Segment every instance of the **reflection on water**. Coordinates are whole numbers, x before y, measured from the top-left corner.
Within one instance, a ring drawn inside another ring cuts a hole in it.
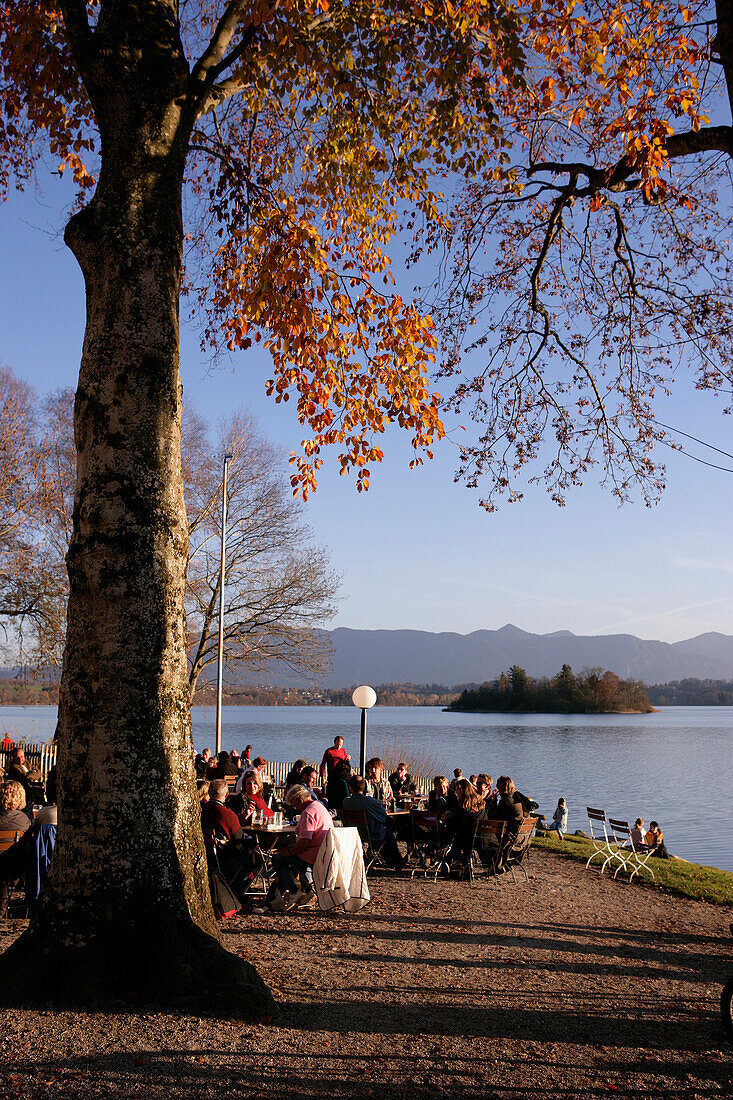
[[[446,772],[459,765],[465,774],[487,770],[494,778],[505,773],[550,816],[560,795],[568,801],[570,830],[587,829],[586,804],[600,806],[615,816],[659,820],[669,850],[695,862],[707,863],[733,871],[733,708],[666,708],[652,715],[519,715],[461,715],[444,713],[438,709],[376,707],[369,712],[368,731],[372,744],[381,744],[384,736],[424,750],[440,760]],[[223,711],[223,749],[253,744],[254,751],[274,760],[292,760],[301,755],[318,760],[337,732],[343,735],[353,759],[358,759],[359,713],[355,708],[225,707]],[[0,707],[0,728],[32,741],[49,739],[55,729],[55,708],[45,707]],[[198,706],[192,713],[196,749],[214,744],[215,708]]]

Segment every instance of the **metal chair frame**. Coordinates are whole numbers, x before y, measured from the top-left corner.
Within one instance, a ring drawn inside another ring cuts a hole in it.
[[[629,822],[608,817],[608,821],[617,849],[614,857],[620,862],[613,875],[615,880],[620,870],[631,871],[629,881],[642,870],[648,871],[654,881],[656,881],[652,868],[647,866],[647,862],[653,855],[653,849],[647,849],[643,851],[636,846],[633,839]]]
[[[24,835],[23,831],[12,829],[10,830],[0,830],[0,853],[7,851],[20,841]],[[9,919],[8,914],[9,914],[10,906],[13,902],[13,892],[17,890],[23,876],[22,874],[15,879],[9,880],[3,884],[5,891],[5,914],[4,919]],[[23,906],[27,911],[27,905],[23,894]]]
[[[369,818],[365,809],[344,809],[340,812],[344,827],[357,827],[364,850],[364,859],[365,873],[368,874],[373,865],[385,869],[387,866],[381,856],[381,851],[385,840],[380,841],[373,837],[369,827]]]
[[[608,834],[608,824],[605,811],[590,807],[586,807],[589,825],[590,838],[595,849],[585,864],[587,869],[597,855],[604,859],[600,870],[602,874],[606,867],[617,855],[614,838]],[[602,836],[595,833],[602,828]]]

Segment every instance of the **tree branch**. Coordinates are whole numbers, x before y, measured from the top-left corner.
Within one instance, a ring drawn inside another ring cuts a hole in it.
[[[85,0],[62,0],[61,7],[67,35],[72,53],[81,75],[86,85],[89,76],[89,57],[93,36],[88,20]]]

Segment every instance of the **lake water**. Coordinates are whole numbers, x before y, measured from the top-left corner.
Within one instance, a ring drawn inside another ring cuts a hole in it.
[[[368,754],[382,751],[383,741],[398,743],[402,754],[413,751],[431,757],[431,766],[448,774],[459,765],[465,774],[482,771],[511,775],[519,789],[536,799],[544,813],[550,818],[560,795],[568,801],[570,830],[588,828],[584,807],[589,804],[632,822],[637,816],[660,821],[669,851],[688,859],[733,871],[733,707],[664,708],[651,715],[485,715],[444,713],[438,708],[376,707],[368,713]],[[292,760],[300,756],[318,761],[337,733],[343,735],[354,762],[359,758],[359,712],[354,708],[316,707],[224,707],[222,748],[253,746],[255,752],[273,760]],[[0,707],[0,734],[7,730],[30,741],[45,741],[53,735],[56,713],[53,707]],[[214,745],[215,708],[197,706],[192,713],[196,749]]]

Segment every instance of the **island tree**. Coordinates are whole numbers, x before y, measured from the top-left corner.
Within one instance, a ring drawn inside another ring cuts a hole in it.
[[[180,457],[179,298],[183,274],[183,201],[186,197],[187,286],[208,312],[207,337],[244,349],[265,330],[274,368],[268,389],[281,401],[295,389],[300,420],[311,431],[291,476],[304,496],[313,485],[323,446],[337,444],[342,470],[355,469],[359,489],[367,486],[369,466],[382,456],[374,438],[391,422],[410,432],[418,459],[444,431],[426,373],[436,344],[433,321],[393,291],[386,248],[405,220],[435,225],[442,217],[434,180],[454,169],[470,173],[493,156],[504,140],[493,106],[501,88],[517,83],[521,60],[515,15],[500,5],[474,0],[460,4],[390,0],[329,4],[328,0],[191,0],[19,0],[0,9],[0,186],[25,181],[42,162],[73,176],[81,195],[64,235],[85,276],[87,319],[74,414],[77,474],[70,549],[68,624],[59,703],[59,839],[45,891],[30,926],[0,961],[0,987],[5,998],[86,1001],[109,996],[213,1007],[258,1017],[272,1009],[272,998],[252,967],[220,948],[213,920],[193,782],[184,607],[187,530]]]

